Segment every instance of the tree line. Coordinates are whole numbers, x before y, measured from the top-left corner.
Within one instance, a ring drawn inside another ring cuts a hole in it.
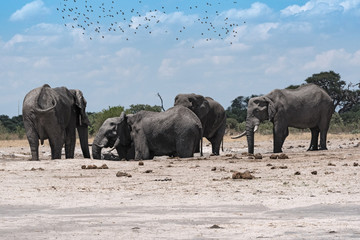
[[[335,112],[331,124],[330,130],[351,132],[356,133],[360,132],[360,83],[347,83],[341,79],[340,74],[333,71],[316,73],[307,78],[303,84],[299,85],[291,85],[286,88],[291,89],[295,89],[304,84],[311,83],[315,84],[323,88],[330,96],[333,100],[335,108]],[[128,114],[133,114],[142,110],[154,111],[158,112],[162,111],[162,107],[156,105],[152,106],[144,104],[131,105],[127,110],[122,106],[113,106],[96,113],[88,112],[89,119],[91,124],[89,128],[89,135],[95,134],[105,120],[110,117],[120,116],[121,112],[125,111]],[[250,99],[259,95],[252,95],[250,96],[239,96],[232,100],[231,105],[226,109],[227,121],[227,125],[228,129],[233,129],[239,131],[244,130],[247,111],[247,106]],[[0,139],[9,139],[15,135],[19,138],[23,138],[25,134],[22,117],[21,115],[10,118],[6,115],[0,115]],[[271,133],[271,126],[264,123],[262,133]]]

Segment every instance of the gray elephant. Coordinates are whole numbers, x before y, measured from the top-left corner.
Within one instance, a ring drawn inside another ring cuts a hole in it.
[[[202,128],[201,123],[197,116],[189,109],[181,106],[177,106],[171,108],[164,112],[141,111],[132,115],[121,114],[120,118],[122,128],[118,130],[120,134],[114,145],[115,149],[121,146],[128,151],[130,147],[129,142],[133,142],[135,150],[135,160],[141,160],[151,159],[155,156],[160,156],[164,155],[171,156],[176,156],[182,158],[192,157],[202,137]]]
[[[65,144],[65,152],[66,158],[74,158],[74,154],[76,139],[76,134],[75,129],[77,128],[82,151],[85,158],[90,158],[88,143],[88,129],[89,121],[85,111],[86,106],[86,102],[80,90],[70,90],[64,87],[52,88],[46,84],[41,87],[32,90],[25,96],[22,108],[24,125],[32,156],[32,160],[39,160],[38,148],[39,146],[39,139],[42,145],[45,139],[49,139],[51,150],[51,155],[52,159],[60,159],[63,145]]]
[[[92,145],[92,157],[95,159],[101,159],[101,152],[102,148],[110,148],[114,147],[117,151],[120,160],[123,159],[134,159],[135,155],[134,145],[130,137],[130,127],[124,119],[124,117],[113,117],[105,120],[101,127],[99,129],[96,135]],[[114,146],[118,139],[117,146]],[[131,113],[128,117],[132,116]]]
[[[193,93],[191,94],[179,94],[175,97],[174,106],[180,105],[188,108],[194,112],[198,117],[202,123],[203,133],[203,137],[205,137],[211,142],[212,146],[212,152],[215,156],[220,154],[220,146],[224,136],[226,127],[226,116],[224,108],[216,101],[209,97],[205,97]]]
[[[301,129],[310,128],[312,136],[310,146],[308,150],[318,150],[318,138],[320,132],[320,149],[324,150],[327,149],[326,144],[327,133],[332,115],[334,111],[333,101],[325,91],[317,85],[311,84],[307,84],[293,90],[286,89],[280,90],[276,89],[266,95],[249,99],[246,123],[246,131],[234,138],[238,138],[246,135],[248,144],[248,153],[254,153],[254,132],[257,130],[260,123],[265,120],[270,120],[273,124],[273,153],[282,152],[282,146],[289,132],[288,127],[300,128]]]

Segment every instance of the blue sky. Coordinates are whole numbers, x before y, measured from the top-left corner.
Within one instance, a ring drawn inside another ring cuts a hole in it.
[[[340,74],[343,80],[354,83],[360,82],[360,0],[298,1],[273,0],[267,1],[228,0],[220,1],[182,0],[178,1],[162,0],[138,0],[134,1],[114,0],[93,1],[75,0],[19,0],[3,2],[0,11],[0,113],[15,117],[21,109],[23,99],[27,92],[46,83],[53,87],[64,86],[82,90],[88,102],[87,111],[96,112],[108,107],[120,105],[127,107],[131,104],[160,104],[157,92],[163,97],[165,109],[171,107],[177,93],[196,93],[212,97],[227,108],[236,96],[249,96],[253,94],[265,94],[276,88],[284,88],[292,84],[301,84],[308,77],[315,73],[332,70]]]

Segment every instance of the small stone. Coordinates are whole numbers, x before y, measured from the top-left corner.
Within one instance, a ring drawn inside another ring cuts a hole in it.
[[[296,171],[294,175],[299,175],[302,174],[298,171]]]
[[[285,154],[283,153],[279,155],[278,158],[279,159],[289,159],[289,157]]]
[[[277,159],[278,157],[279,156],[275,154],[271,154],[273,155],[270,155],[270,159]]]
[[[215,224],[211,226],[210,229],[220,229],[223,228],[218,225]]]
[[[254,155],[255,159],[262,159],[262,155],[259,153],[258,153]]]
[[[317,175],[317,171],[312,171],[311,174],[313,175]]]
[[[251,175],[250,171],[246,170],[246,171],[242,173],[240,172],[234,172],[232,176],[232,179],[253,179],[254,177],[255,176]]]
[[[109,169],[109,167],[105,164],[103,164],[103,165],[98,168],[100,169]]]
[[[154,171],[150,170],[147,170],[143,173],[152,173]]]
[[[211,171],[216,171],[216,167],[212,167],[214,168],[211,168]]]
[[[82,165],[81,168],[82,169],[86,169],[86,165]]]
[[[144,166],[144,162],[143,161],[139,161],[138,165],[140,166]]]
[[[353,164],[354,168],[355,167],[359,166],[359,163],[355,162]]]
[[[117,177],[132,177],[131,174],[129,174],[125,172],[118,171],[116,174]]]

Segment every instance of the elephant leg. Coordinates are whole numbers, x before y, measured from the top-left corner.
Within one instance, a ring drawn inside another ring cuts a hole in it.
[[[311,130],[311,141],[308,151],[314,151],[318,150],[318,142],[319,132],[319,128],[317,127],[309,129]]]
[[[53,129],[57,131],[53,131],[52,134],[54,134],[50,137],[49,138],[49,143],[50,143],[52,159],[61,159],[62,148],[64,144],[65,134],[61,129]]]
[[[36,161],[34,160],[39,160],[39,154],[38,150],[39,146],[39,139],[38,135],[33,127],[25,121],[24,120],[24,124],[26,131],[27,138],[29,143],[31,152],[32,158],[31,160]]]
[[[119,160],[127,159],[127,151],[125,147],[123,146],[120,146],[116,147],[116,148],[119,158]]]
[[[285,140],[289,133],[288,128],[289,127],[280,127],[274,124],[273,133],[273,138],[274,146],[273,151],[274,153],[278,153],[282,152],[282,147]]]
[[[188,158],[193,157],[194,153],[194,151],[195,141],[191,140],[190,140],[185,143],[183,142],[185,141],[177,140],[176,143],[176,156],[182,158]],[[197,144],[197,141],[196,142]]]
[[[76,141],[76,135],[75,128],[69,128],[64,132],[66,132],[65,141],[65,157],[68,159],[72,159],[74,158],[74,154]]]
[[[323,130],[320,130],[320,150],[327,150],[327,134],[328,128],[327,128]]]

